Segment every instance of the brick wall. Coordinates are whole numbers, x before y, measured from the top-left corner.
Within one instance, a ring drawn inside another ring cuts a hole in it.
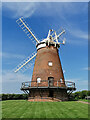
[[[64,89],[52,89],[48,88],[50,89],[35,89],[30,91],[28,100],[31,101],[67,101],[68,99],[68,95],[66,90]],[[54,96],[50,95],[52,91],[53,95]]]
[[[33,71],[32,80],[33,81],[36,81],[36,82],[32,82],[31,85],[32,86],[37,86],[37,80],[38,76],[39,78],[40,76],[41,80],[47,80],[47,84],[46,81],[44,84],[44,82],[38,85],[43,86],[48,86],[48,77],[53,77],[55,81],[56,80],[60,80],[61,77],[62,79],[62,83],[64,84],[60,84],[60,81],[59,83],[60,87],[61,85],[64,86],[65,86],[64,77],[62,69],[61,64],[59,57],[57,48],[56,48],[52,46],[48,47],[42,48],[37,51],[37,54],[34,67]],[[48,63],[50,61],[54,64],[51,66],[49,66]],[[57,84],[58,83],[54,83],[55,87]]]

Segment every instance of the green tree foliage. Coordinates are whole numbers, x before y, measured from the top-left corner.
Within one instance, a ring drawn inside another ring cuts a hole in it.
[[[2,94],[2,100],[13,100],[26,99],[28,98],[28,95],[26,94]]]
[[[90,96],[90,91],[84,90],[82,91],[78,91],[74,93],[73,93],[70,95],[72,99],[73,98],[75,100],[81,99],[85,99],[86,96]]]
[[[69,96],[69,100],[74,100],[85,99],[86,96],[90,96],[90,91],[84,90],[82,91],[78,91],[74,93],[73,93]],[[28,99],[28,94],[2,94],[1,97],[2,95],[2,100],[15,100],[24,99]]]

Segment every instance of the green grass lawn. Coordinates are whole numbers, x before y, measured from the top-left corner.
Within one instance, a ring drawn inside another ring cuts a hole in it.
[[[25,100],[9,100],[5,101],[2,101],[2,117],[5,118],[88,118],[88,106],[87,104],[79,103],[75,101],[61,102],[29,102]]]

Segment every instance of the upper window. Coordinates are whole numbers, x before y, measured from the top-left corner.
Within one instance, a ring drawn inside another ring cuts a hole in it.
[[[52,66],[53,64],[50,60],[48,63],[49,66]]]
[[[63,81],[61,77],[60,80],[61,84]]]
[[[39,83],[41,82],[41,78],[38,77],[37,80],[38,84]]]

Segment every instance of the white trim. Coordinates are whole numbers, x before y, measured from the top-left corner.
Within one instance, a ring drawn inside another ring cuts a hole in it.
[[[41,48],[46,47],[46,43],[42,43],[44,44],[40,44],[37,46],[37,50]]]

